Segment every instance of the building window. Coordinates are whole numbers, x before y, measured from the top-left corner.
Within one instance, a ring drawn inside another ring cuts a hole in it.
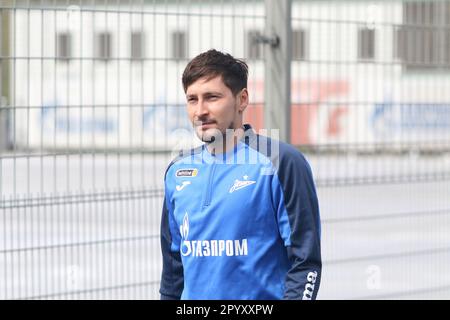
[[[394,42],[393,49],[394,50],[393,55],[395,60],[402,60],[402,57],[404,57],[406,53],[405,54],[406,42],[405,44],[406,37],[403,33],[405,32],[404,28],[400,27],[396,27],[394,28],[393,39]]]
[[[70,33],[66,32],[64,33],[59,33],[57,36],[57,59],[70,59],[72,56],[72,36]]]
[[[375,58],[375,31],[374,29],[364,28],[360,28],[358,31],[358,59],[361,60],[367,61],[374,60]]]
[[[102,59],[107,60],[111,59],[112,55],[112,44],[111,46],[112,40],[112,36],[111,34],[107,32],[102,32],[104,33],[100,33],[97,35],[96,50],[96,57]]]
[[[182,31],[176,31],[172,32],[172,57],[175,59],[185,59],[188,57],[187,46],[187,36],[186,32]]]
[[[139,32],[132,32],[131,35],[131,46],[130,44],[131,51],[130,55],[132,59],[136,60],[144,58],[145,54],[144,49],[144,40],[145,38],[143,32],[137,31]]]
[[[262,53],[263,49],[262,44],[257,42],[257,39],[262,35],[261,31],[257,30],[251,30],[247,31],[246,36],[245,43],[246,41],[246,47],[245,45],[246,51],[245,56],[249,59],[254,60],[263,58],[262,57]]]
[[[394,35],[394,56],[401,61],[402,65],[408,70],[441,70],[450,68],[450,3],[442,1],[411,1],[403,4],[403,24],[396,29]]]
[[[307,60],[308,56],[308,44],[307,33],[305,30],[301,29],[294,29],[292,32],[292,59],[295,60]]]

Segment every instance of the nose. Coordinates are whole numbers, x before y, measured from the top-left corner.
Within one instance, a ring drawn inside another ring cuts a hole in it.
[[[209,110],[207,104],[203,100],[199,100],[196,107],[195,114],[196,117],[200,118],[208,114],[209,112]]]

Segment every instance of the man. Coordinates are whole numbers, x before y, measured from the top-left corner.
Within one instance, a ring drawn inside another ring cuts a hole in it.
[[[318,202],[310,167],[302,154],[290,145],[256,134],[249,125],[243,125],[243,113],[249,102],[247,86],[248,69],[246,63],[216,50],[210,50],[196,57],[186,66],[182,79],[187,101],[187,112],[198,137],[205,143],[198,148],[183,152],[168,166],[165,177],[165,194],[161,226],[161,243],[163,258],[163,267],[160,291],[162,299],[315,299],[319,288],[321,272],[320,225]]]

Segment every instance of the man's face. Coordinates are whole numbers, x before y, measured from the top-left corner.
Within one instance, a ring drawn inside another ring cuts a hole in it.
[[[227,129],[234,129],[242,127],[242,113],[248,103],[248,96],[246,88],[234,96],[232,92],[223,82],[221,75],[211,79],[201,78],[189,86],[186,92],[188,117],[193,124],[195,132],[200,139],[205,142],[211,142],[218,138],[218,135],[224,135]]]

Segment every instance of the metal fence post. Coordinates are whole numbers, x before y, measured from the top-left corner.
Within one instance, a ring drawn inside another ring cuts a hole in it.
[[[0,58],[0,134],[0,151],[5,150],[9,147],[9,123],[8,125],[9,118],[8,116],[10,113],[8,108],[10,92],[10,62],[9,58],[10,52],[10,14],[9,9],[0,9],[0,25],[1,29],[0,36],[0,54],[2,58]],[[4,1],[4,5],[10,5],[9,1]]]
[[[265,0],[266,23],[265,34],[266,38],[265,55],[265,98],[264,119],[265,129],[269,130],[274,129],[279,129],[279,139],[289,144],[291,135],[291,83],[292,33],[291,20],[292,0]]]

